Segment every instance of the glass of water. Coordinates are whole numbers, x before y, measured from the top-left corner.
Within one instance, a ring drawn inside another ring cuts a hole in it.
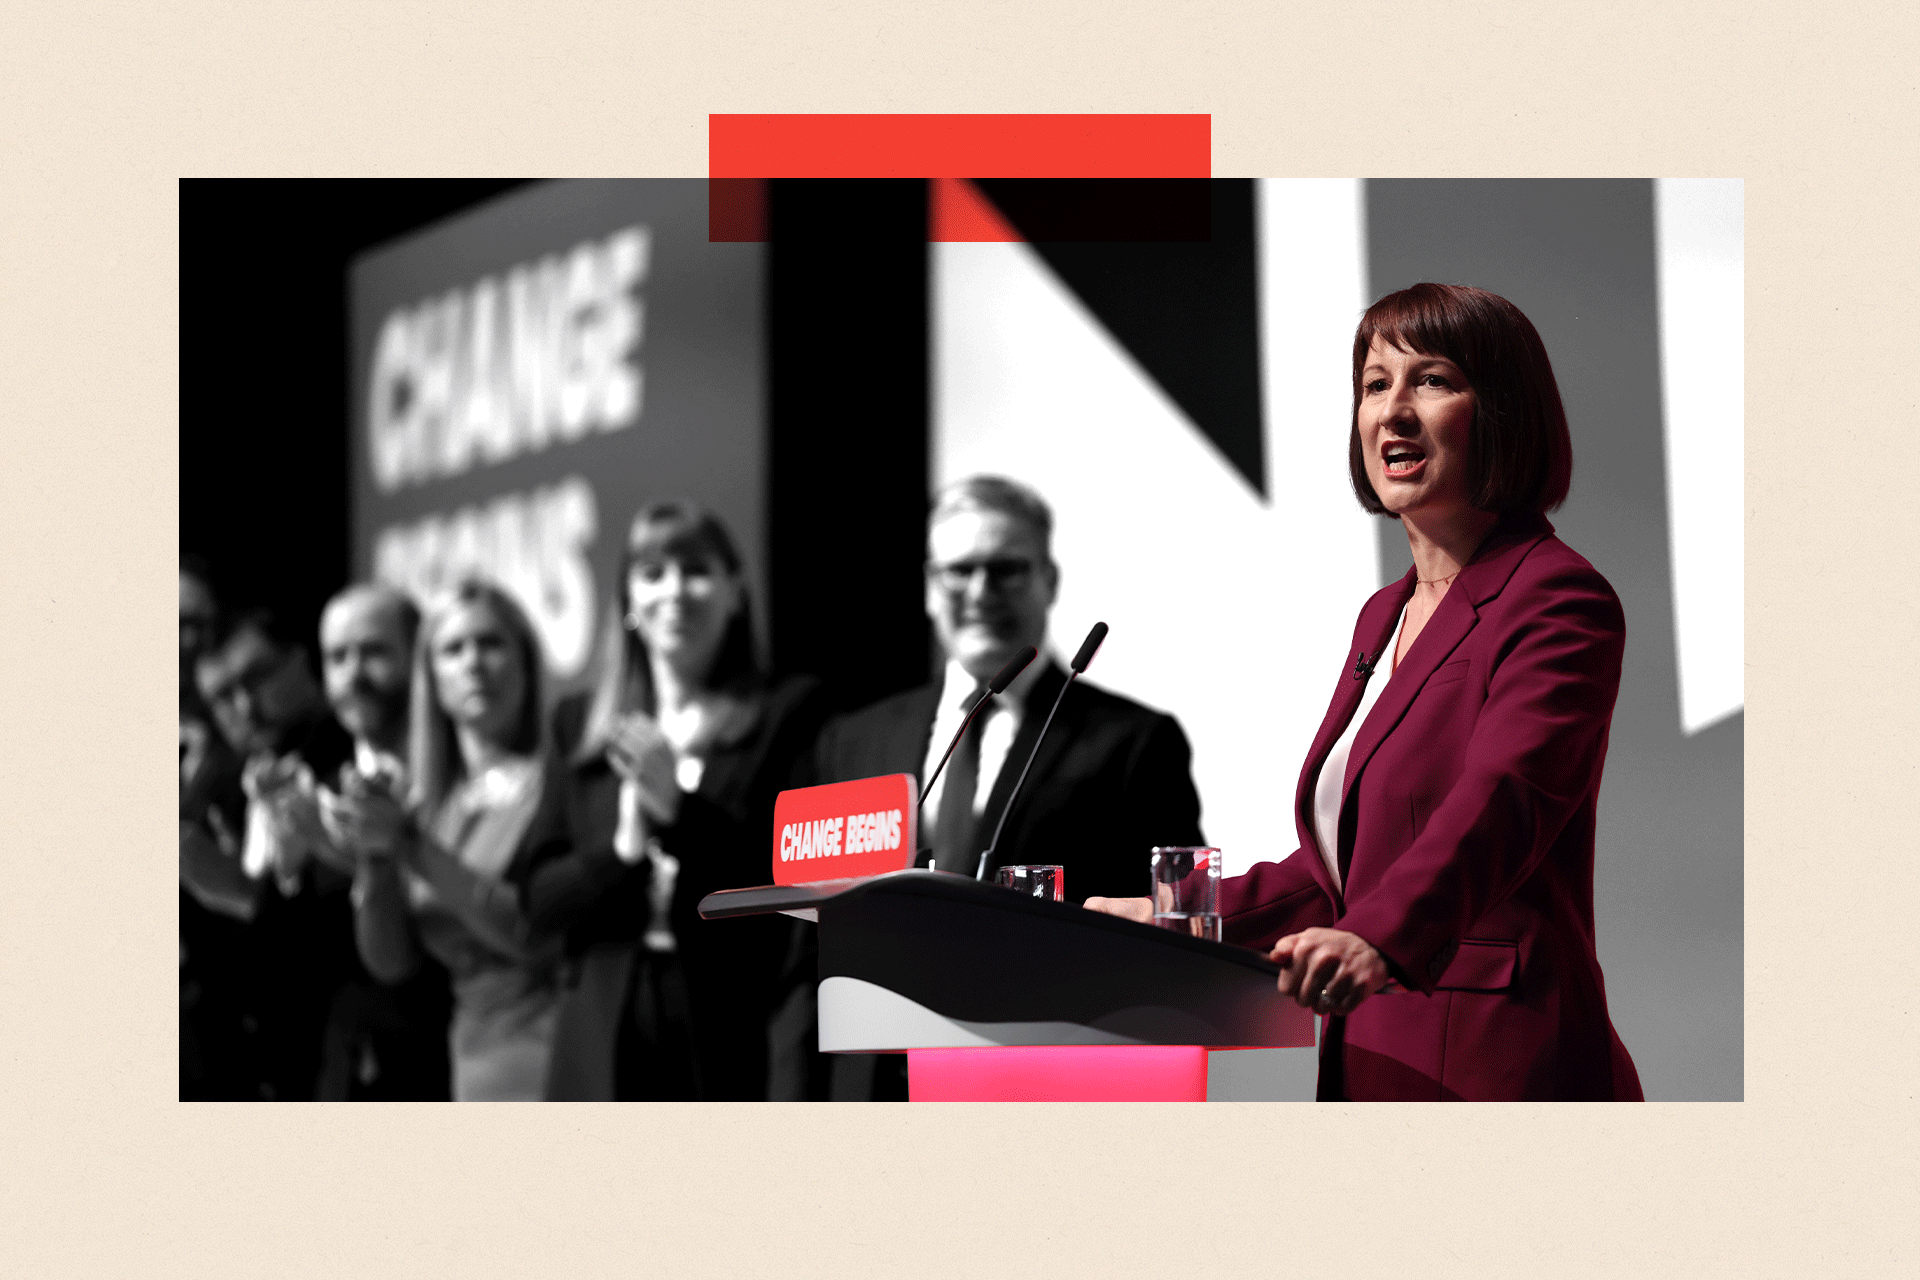
[[[1211,847],[1154,847],[1151,852],[1151,879],[1152,921],[1155,925],[1213,941],[1221,941],[1222,926],[1219,908],[1220,849]]]
[[[1064,896],[1064,867],[1059,865],[1008,865],[996,869],[994,882],[999,886],[1009,888],[1023,895],[1061,901]]]

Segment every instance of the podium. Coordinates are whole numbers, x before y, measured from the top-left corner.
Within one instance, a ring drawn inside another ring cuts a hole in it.
[[[936,871],[909,869],[860,878],[720,891],[704,898],[699,911],[707,919],[777,911],[817,921],[819,932],[819,1048],[824,1052],[906,1052],[911,1100],[1204,1100],[1209,1049],[1312,1046],[1313,1016],[1276,992],[1278,968],[1256,953]]]

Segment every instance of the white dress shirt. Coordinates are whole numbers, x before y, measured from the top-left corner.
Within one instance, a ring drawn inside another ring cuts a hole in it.
[[[1372,675],[1368,677],[1361,701],[1320,768],[1314,791],[1314,831],[1323,861],[1335,886],[1344,892],[1338,865],[1338,832],[1344,776],[1357,732],[1388,683],[1395,668],[1394,657],[1405,618],[1405,608]],[[1383,674],[1377,669],[1383,664],[1389,669]]]
[[[977,724],[968,732],[981,734],[979,769],[973,804],[976,818],[983,812],[1024,718],[1026,696],[1052,658],[1043,650],[981,714],[986,724]],[[924,781],[939,764],[954,733],[959,729],[974,691],[982,685],[956,661],[948,662],[920,778]],[[926,798],[922,811],[929,822],[938,811],[947,775],[944,771]]]

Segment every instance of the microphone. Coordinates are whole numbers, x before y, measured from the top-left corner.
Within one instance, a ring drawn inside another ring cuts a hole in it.
[[[923,787],[917,803],[923,804],[934,782],[942,771],[976,715],[991,699],[1001,693],[1037,655],[1036,647],[1029,645],[1021,648],[988,682],[986,688],[967,713],[936,768]]]
[[[1058,693],[1019,777],[1008,797],[997,824],[991,841],[980,857],[976,871],[976,880],[983,880],[1009,815],[1037,756],[1040,747],[1064,697],[1073,680],[1086,669],[1108,633],[1108,623],[1096,622],[1071,662],[1069,674]]]
[[[1083,673],[1110,630],[1105,622],[1096,622],[1070,664],[1072,675]]]

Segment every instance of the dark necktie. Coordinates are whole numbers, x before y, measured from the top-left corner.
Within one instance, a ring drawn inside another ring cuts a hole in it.
[[[937,868],[971,877],[975,872],[980,849],[975,846],[974,801],[978,784],[981,739],[995,708],[990,705],[980,711],[959,742],[946,772],[936,818],[934,841]]]

